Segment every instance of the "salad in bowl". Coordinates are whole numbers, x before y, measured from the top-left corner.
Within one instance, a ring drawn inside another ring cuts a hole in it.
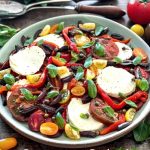
[[[121,130],[129,126],[132,122],[136,113],[140,110],[143,105],[148,99],[149,81],[149,69],[148,56],[145,49],[131,45],[132,41],[130,37],[126,38],[121,34],[110,32],[108,26],[98,25],[93,22],[84,22],[79,20],[77,24],[69,25],[65,25],[65,22],[60,22],[56,24],[45,24],[45,26],[34,34],[33,38],[22,36],[21,39],[22,45],[16,45],[14,50],[10,54],[8,60],[0,64],[0,93],[2,97],[3,104],[10,112],[15,119],[20,122],[25,122],[30,130],[34,132],[37,132],[49,138],[56,138],[64,134],[71,140],[78,140],[82,137],[87,137],[92,138],[109,134],[117,130]]]

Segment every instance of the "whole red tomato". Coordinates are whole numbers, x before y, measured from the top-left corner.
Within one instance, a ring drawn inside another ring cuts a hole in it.
[[[134,23],[141,24],[146,24],[150,23],[150,0],[129,0],[127,7],[127,12],[129,17]]]

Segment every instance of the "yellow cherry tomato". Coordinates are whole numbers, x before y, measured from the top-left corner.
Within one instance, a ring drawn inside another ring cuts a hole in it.
[[[50,25],[46,25],[43,29],[39,35],[42,36],[48,35],[49,34],[51,29]]]
[[[70,98],[70,91],[68,90],[63,89],[61,92],[63,95],[63,96],[62,100],[58,103],[63,104],[64,104],[68,102]]]
[[[58,128],[59,129],[57,124],[50,122],[44,122],[46,123],[42,123],[40,127],[40,132],[45,135],[54,135],[58,132]]]
[[[1,139],[0,142],[0,150],[8,150],[13,148],[17,145],[17,141],[16,138],[11,137],[9,138]]]
[[[136,24],[132,26],[131,29],[131,30],[137,34],[138,35],[142,37],[144,34],[144,29],[141,25],[137,24]]]
[[[90,40],[87,36],[83,35],[75,35],[74,38],[77,45],[78,46],[80,47],[90,42]]]
[[[67,136],[68,137],[73,140],[77,140],[81,138],[80,137],[79,131],[74,129],[70,124],[66,124],[65,127],[65,132]]]
[[[136,111],[136,109],[132,108],[130,108],[130,110],[129,108],[125,114],[125,117],[126,121],[132,121],[134,118]]]
[[[33,75],[27,75],[26,77],[28,82],[30,82],[32,84],[36,83],[40,78],[41,74],[35,74]]]
[[[71,93],[75,96],[81,96],[85,94],[85,88],[82,86],[78,85],[76,86],[71,89]]]

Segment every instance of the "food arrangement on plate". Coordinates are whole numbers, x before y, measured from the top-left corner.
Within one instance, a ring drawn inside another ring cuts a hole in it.
[[[16,48],[11,53],[8,61],[0,65],[0,93],[3,97],[4,103],[8,108],[14,118],[21,122],[27,122],[29,129],[34,132],[38,132],[50,138],[55,138],[61,136],[64,132],[67,137],[73,140],[77,140],[81,137],[92,137],[101,136],[112,132],[116,130],[121,130],[130,125],[136,113],[140,110],[144,103],[148,100],[149,81],[149,69],[148,56],[145,51],[145,50],[139,47],[132,47],[132,39],[126,39],[120,34],[109,32],[109,28],[90,22],[85,22],[79,21],[77,25],[65,26],[63,22],[51,25],[47,25],[35,33],[34,38],[24,37],[21,38],[22,46],[16,44]]]

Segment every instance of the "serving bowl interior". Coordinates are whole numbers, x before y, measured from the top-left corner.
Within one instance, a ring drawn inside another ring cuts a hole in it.
[[[0,96],[0,114],[5,121],[14,129],[21,134],[26,137],[41,143],[58,147],[73,148],[84,148],[99,145],[104,144],[119,138],[128,133],[136,127],[146,116],[149,112],[150,102],[149,99],[137,113],[131,125],[120,131],[116,131],[108,134],[107,135],[99,136],[95,138],[82,138],[79,140],[71,140],[69,139],[64,135],[58,138],[51,138],[44,136],[39,133],[34,132],[30,131],[26,123],[21,123],[14,119],[8,109],[2,105],[2,101]],[[50,24],[50,25],[58,23],[64,21],[66,26],[69,25],[76,24],[80,20],[84,22],[93,22],[97,24],[97,25],[101,25],[109,27],[110,31],[114,33],[118,33],[124,35],[124,37],[132,39],[131,44],[134,48],[134,46],[143,48],[147,53],[150,59],[150,49],[148,45],[139,37],[127,28],[122,25],[108,19],[93,15],[85,14],[74,14],[76,15],[71,15],[61,16],[44,20],[34,24],[22,30],[18,33],[12,38],[7,43],[0,51],[0,62],[3,62],[8,59],[10,52],[14,49],[15,45],[21,45],[20,40],[23,35],[26,36],[32,37],[37,30],[43,28],[46,24]]]

